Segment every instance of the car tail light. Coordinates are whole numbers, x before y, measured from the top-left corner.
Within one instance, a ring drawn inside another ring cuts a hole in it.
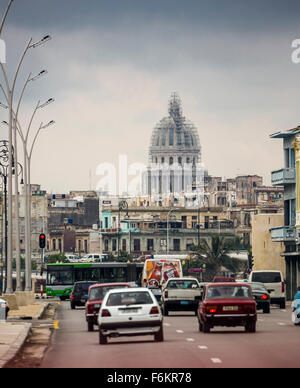
[[[168,298],[168,291],[165,291],[165,298]]]
[[[75,298],[74,296],[71,297],[73,301]]]
[[[215,314],[217,311],[217,307],[215,306],[206,306],[206,312],[211,314]]]
[[[153,306],[155,307],[152,307],[150,311],[150,315],[159,314],[159,308],[157,306]]]
[[[268,295],[265,294],[260,297],[264,300],[267,300],[268,299]]]
[[[106,309],[103,309],[101,315],[103,317],[110,317],[111,316],[110,312]]]
[[[94,305],[88,305],[88,312],[91,313],[93,312],[95,308],[94,309]]]
[[[252,305],[254,306],[246,306],[244,309],[245,313],[248,314],[254,314],[256,310],[256,305]]]
[[[286,292],[285,291],[285,284],[286,283],[282,282],[282,293]]]

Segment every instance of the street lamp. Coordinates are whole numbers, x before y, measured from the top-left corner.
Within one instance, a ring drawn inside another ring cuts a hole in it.
[[[172,212],[176,211],[176,209],[172,209],[168,212],[167,219],[167,255],[169,252],[169,217]]]
[[[118,214],[118,262],[120,258],[120,232],[121,222],[120,218],[121,214],[121,211],[126,211],[126,215],[128,218],[128,205],[127,201],[123,200],[121,202],[120,200],[118,207],[119,205]]]

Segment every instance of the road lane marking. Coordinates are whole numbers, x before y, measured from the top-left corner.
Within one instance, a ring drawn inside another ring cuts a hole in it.
[[[206,350],[209,348],[206,346],[199,345],[198,348],[202,350]]]
[[[164,326],[168,327],[172,325],[168,323],[164,323]]]
[[[211,361],[216,364],[219,363],[219,364],[223,362],[218,358],[211,358]]]
[[[286,324],[287,323],[278,322],[277,324],[281,326],[285,326]]]
[[[186,340],[189,342],[193,342],[196,340],[193,338],[187,338]]]
[[[184,333],[184,331],[180,330],[176,330],[176,332],[180,334]]]

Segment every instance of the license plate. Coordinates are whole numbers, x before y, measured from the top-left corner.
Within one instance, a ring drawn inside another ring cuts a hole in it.
[[[238,306],[223,306],[223,311],[238,311]]]
[[[81,303],[86,303],[86,300],[85,299],[81,299]]]
[[[120,313],[124,314],[128,314],[137,313],[138,311],[138,309],[125,309],[120,311],[122,312]]]
[[[190,303],[187,301],[181,301],[180,304],[183,305],[187,305]]]

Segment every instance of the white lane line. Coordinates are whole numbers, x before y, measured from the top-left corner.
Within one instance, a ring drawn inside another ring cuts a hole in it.
[[[180,334],[184,333],[184,331],[180,330],[176,330],[176,332]]]
[[[164,326],[169,327],[172,325],[168,323],[164,323]]]
[[[278,322],[277,324],[281,326],[285,326],[286,324],[287,323]]]
[[[219,364],[223,362],[218,358],[211,358],[211,361],[216,364],[219,363]]]
[[[206,346],[199,345],[198,348],[202,350],[206,350],[209,348]]]
[[[193,342],[196,340],[193,338],[187,338],[186,340],[189,342]]]

